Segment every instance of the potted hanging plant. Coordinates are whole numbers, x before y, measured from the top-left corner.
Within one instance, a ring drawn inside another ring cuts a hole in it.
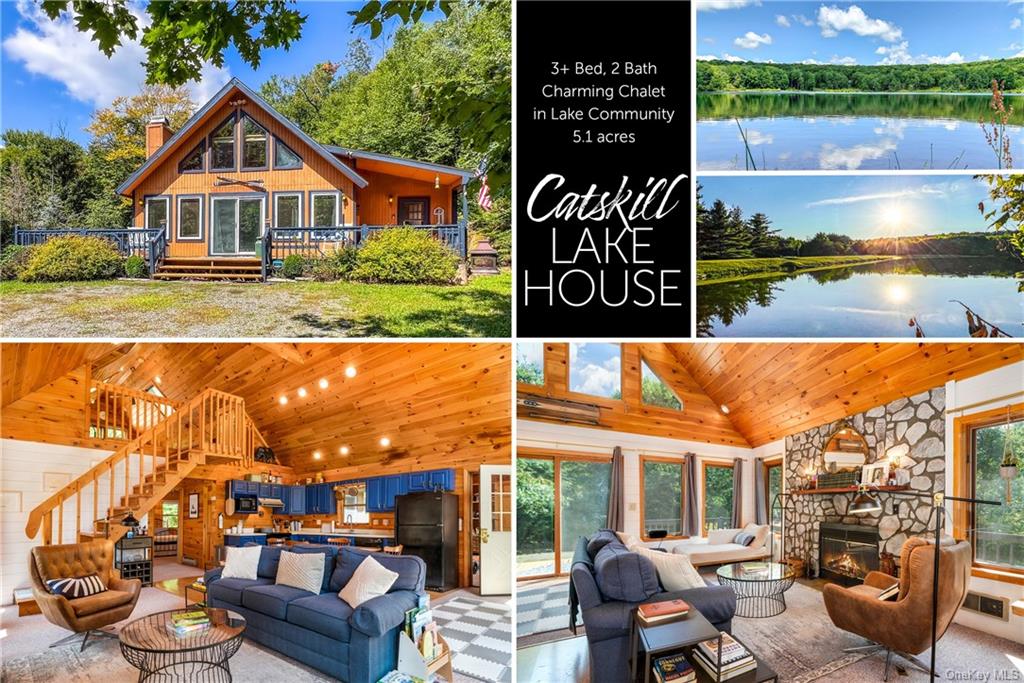
[[[1004,445],[1002,459],[1000,466],[1000,477],[1004,479],[1006,483],[1006,499],[1007,503],[1011,502],[1011,490],[1012,482],[1018,475],[1018,466],[1017,459],[1011,447],[1009,431],[1007,431],[1004,440]]]

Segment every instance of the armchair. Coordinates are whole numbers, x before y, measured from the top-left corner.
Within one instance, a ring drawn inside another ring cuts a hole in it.
[[[117,637],[99,629],[125,619],[132,613],[141,591],[141,581],[137,579],[124,580],[113,566],[114,544],[112,540],[98,540],[86,543],[42,546],[32,547],[29,564],[33,595],[45,618],[55,625],[70,630],[72,634],[50,645],[50,647],[66,644],[83,634],[80,651],[84,649],[90,636]],[[70,599],[51,593],[44,582],[49,579],[83,576],[96,573],[108,590],[91,596]]]
[[[862,585],[845,588],[832,584],[825,585],[823,591],[824,602],[830,618],[837,627],[871,640],[873,644],[848,650],[887,650],[884,680],[888,681],[892,653],[896,653],[927,673],[929,669],[914,657],[931,647],[932,585],[935,546],[918,536],[907,540],[901,551],[901,575],[899,579],[879,572],[870,572]],[[945,633],[966,596],[971,567],[971,548],[967,541],[941,545],[936,631],[939,639]],[[878,600],[878,593],[898,582],[899,592],[896,601]]]

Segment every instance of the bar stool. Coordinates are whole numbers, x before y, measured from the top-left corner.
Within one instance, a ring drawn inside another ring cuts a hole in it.
[[[392,555],[402,555],[403,545],[399,544],[394,546],[383,546],[382,552]]]
[[[350,545],[349,539],[345,537],[329,537],[327,540],[327,544],[332,545],[343,546]]]

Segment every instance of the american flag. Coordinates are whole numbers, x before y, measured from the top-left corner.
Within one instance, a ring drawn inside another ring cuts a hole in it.
[[[480,181],[480,188],[478,192],[477,199],[478,205],[483,211],[487,212],[491,210],[492,206],[492,201],[487,181],[486,170],[486,161],[482,160],[476,171],[476,176]]]

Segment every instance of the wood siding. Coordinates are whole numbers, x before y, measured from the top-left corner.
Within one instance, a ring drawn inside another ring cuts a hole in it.
[[[433,212],[437,206],[445,209],[444,224],[456,223],[458,219],[451,192],[460,185],[446,185],[442,183],[440,189],[435,189],[433,182],[426,182],[362,169],[356,164],[356,171],[368,181],[368,187],[356,191],[357,212],[356,224],[379,225],[396,225],[399,199],[403,197],[430,197],[429,223],[434,224],[438,222],[434,219]],[[389,202],[389,196],[393,201]]]

